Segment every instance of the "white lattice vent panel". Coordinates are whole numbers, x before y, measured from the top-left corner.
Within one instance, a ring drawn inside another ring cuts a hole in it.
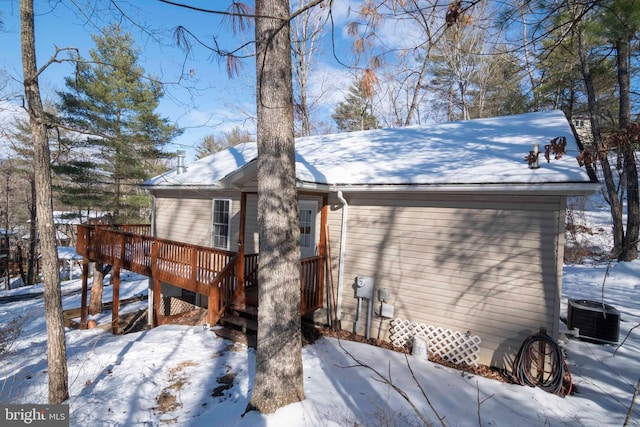
[[[433,354],[453,363],[465,363],[469,365],[477,366],[481,341],[481,337],[429,325],[421,324],[397,318],[391,322],[390,335],[391,342],[396,346],[403,346],[411,348],[413,344],[413,337],[418,334],[427,338],[428,342],[428,351]]]

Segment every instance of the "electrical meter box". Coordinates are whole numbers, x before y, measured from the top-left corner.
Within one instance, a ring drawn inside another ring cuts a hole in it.
[[[360,298],[373,299],[374,281],[373,277],[365,276],[356,276],[355,282],[356,298]]]

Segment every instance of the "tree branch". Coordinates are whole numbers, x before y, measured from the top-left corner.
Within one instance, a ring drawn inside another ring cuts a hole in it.
[[[54,63],[75,62],[75,59],[58,59],[58,55],[62,52],[67,51],[73,51],[78,53],[78,49],[70,47],[68,48],[60,48],[56,47],[55,52],[51,58],[42,66],[38,69],[36,73],[30,78],[36,79],[45,71],[47,67]]]
[[[285,18],[267,15],[250,14],[246,13],[231,12],[212,9],[207,9],[181,3],[168,0],[158,0],[159,2],[199,12],[200,12],[231,17],[248,18],[254,19],[259,18],[282,20],[288,22],[307,10],[312,8],[326,1],[327,0],[314,0],[299,9],[292,14]],[[329,0],[330,7],[334,0]]]

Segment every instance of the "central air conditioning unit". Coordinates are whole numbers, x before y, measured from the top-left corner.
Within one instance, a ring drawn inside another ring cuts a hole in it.
[[[572,299],[568,301],[567,320],[568,329],[578,329],[578,334],[580,338],[596,342],[614,344],[618,343],[619,337],[619,332],[620,314],[618,310],[611,306],[598,301]]]

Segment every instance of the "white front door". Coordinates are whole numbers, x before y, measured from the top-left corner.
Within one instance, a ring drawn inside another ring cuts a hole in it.
[[[306,200],[302,200],[298,202],[300,229],[300,239],[301,257],[304,258],[315,256],[316,252],[317,239],[316,234],[316,225],[318,205],[316,201]]]

